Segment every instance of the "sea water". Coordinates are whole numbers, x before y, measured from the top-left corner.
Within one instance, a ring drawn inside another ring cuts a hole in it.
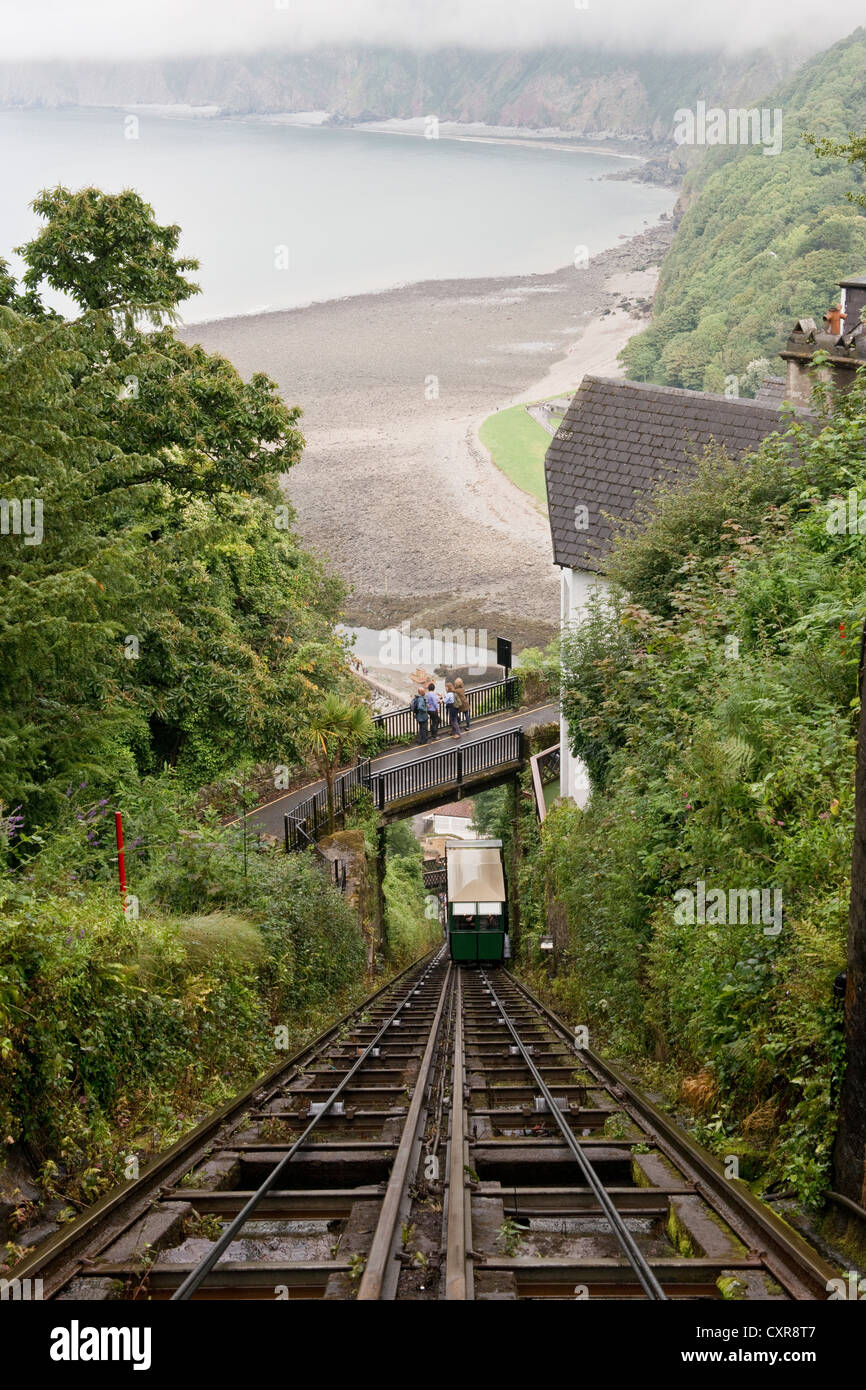
[[[181,225],[180,254],[199,258],[202,268],[193,276],[203,291],[181,307],[186,322],[297,306],[424,280],[540,273],[575,264],[658,221],[674,205],[674,191],[632,181],[608,181],[602,176],[634,166],[610,153],[588,153],[321,126],[307,128],[256,119],[162,115],[141,111],[67,108],[0,111],[0,156],[3,174],[0,207],[0,255],[21,271],[11,249],[34,235],[40,223],[28,205],[40,189],[62,183],[74,189],[93,184],[110,192],[133,186],[154,208],[159,222]]]

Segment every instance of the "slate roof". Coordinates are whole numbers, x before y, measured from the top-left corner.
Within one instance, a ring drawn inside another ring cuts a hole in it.
[[[756,448],[768,434],[786,427],[778,405],[617,379],[586,375],[545,455],[545,476],[555,564],[582,570],[601,572],[615,529],[608,517],[625,521],[660,482],[693,475],[695,451],[699,455],[711,439],[724,446],[733,459]],[[587,508],[586,518],[576,509]]]
[[[762,381],[759,389],[755,398],[758,404],[780,404],[784,401],[787,383],[785,376],[767,376]]]

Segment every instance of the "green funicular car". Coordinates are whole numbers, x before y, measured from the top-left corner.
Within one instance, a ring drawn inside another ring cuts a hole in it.
[[[508,957],[507,924],[507,899],[502,852],[502,840],[450,841],[446,842],[447,920],[451,960],[466,964],[479,963],[498,964]]]

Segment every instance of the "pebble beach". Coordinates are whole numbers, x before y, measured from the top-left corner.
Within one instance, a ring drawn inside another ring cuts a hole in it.
[[[543,642],[558,629],[559,587],[545,511],[495,467],[478,439],[477,429],[491,412],[519,402],[574,392],[585,372],[618,376],[617,352],[644,321],[618,306],[623,299],[651,299],[661,259],[673,233],[667,219],[587,261],[552,273],[496,279],[427,281],[384,292],[329,301],[297,309],[195,323],[182,335],[228,357],[245,376],[263,370],[277,382],[286,401],[303,407],[304,456],[284,481],[301,537],[351,586],[344,621],[377,629],[406,620],[423,628],[469,628],[512,637],[517,647]]]

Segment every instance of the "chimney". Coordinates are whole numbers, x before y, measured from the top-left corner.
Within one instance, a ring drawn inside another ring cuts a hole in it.
[[[781,354],[787,365],[785,399],[796,407],[808,409],[811,403],[811,394],[814,379],[810,371],[811,358],[816,348],[816,338],[819,331],[815,320],[807,317],[800,320],[796,323],[789,337],[785,350]]]
[[[826,327],[819,328],[814,319],[804,317],[796,323],[781,354],[787,365],[786,398],[793,406],[809,408],[811,401],[811,392],[816,376],[843,391],[851,388],[856,370],[866,364],[866,283],[866,276],[852,276],[838,282],[842,292],[841,307],[846,316],[841,323],[839,333],[829,331],[829,324],[837,321],[831,313],[825,316]],[[817,370],[812,367],[812,359],[819,350],[828,353],[828,361]]]
[[[852,332],[861,321],[866,300],[866,276],[848,278],[838,283],[842,291],[842,308],[846,316],[843,325],[843,333],[848,334]]]

